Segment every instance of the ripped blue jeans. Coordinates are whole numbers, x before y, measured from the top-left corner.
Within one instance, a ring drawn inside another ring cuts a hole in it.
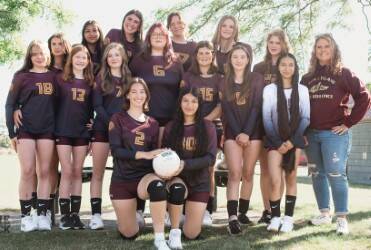
[[[312,177],[313,187],[319,210],[325,212],[330,210],[330,185],[336,215],[346,215],[348,212],[348,182],[346,174],[346,167],[351,145],[350,132],[347,132],[342,135],[338,135],[329,130],[316,130],[310,129],[307,134],[307,138],[309,144],[306,150],[308,161],[308,167]]]

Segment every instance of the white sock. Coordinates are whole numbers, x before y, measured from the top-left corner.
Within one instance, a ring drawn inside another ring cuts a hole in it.
[[[161,233],[155,233],[155,241],[164,240],[165,240],[165,236],[163,232]]]

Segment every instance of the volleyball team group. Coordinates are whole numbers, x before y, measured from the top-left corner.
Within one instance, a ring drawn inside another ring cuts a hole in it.
[[[349,129],[360,121],[370,106],[370,95],[362,82],[347,68],[342,66],[340,49],[330,33],[315,36],[308,72],[300,80],[298,64],[283,29],[276,29],[267,34],[265,59],[253,66],[253,50],[249,44],[239,41],[238,23],[233,16],[221,17],[211,41],[190,42],[186,36],[187,27],[179,12],[168,15],[166,26],[159,22],[154,23],[143,38],[143,16],[139,10],[131,10],[124,16],[121,29],[111,29],[105,37],[97,21],[87,21],[82,28],[82,43],[71,46],[62,33],[52,34],[47,45],[36,39],[29,44],[22,68],[15,73],[6,102],[6,121],[12,146],[18,154],[21,170],[19,186],[19,197],[21,209],[21,231],[51,230],[51,215],[58,183],[58,166],[60,162],[59,203],[61,217],[58,226],[62,229],[85,229],[79,217],[81,202],[82,180],[81,176],[85,157],[91,151],[93,167],[90,189],[91,215],[89,228],[96,230],[105,227],[102,218],[102,183],[108,156],[113,155],[113,170],[109,193],[117,218],[118,232],[123,239],[132,240],[137,237],[144,223],[143,214],[146,199],[148,200],[154,230],[154,246],[158,249],[182,249],[182,237],[193,240],[199,238],[203,224],[212,224],[214,192],[214,168],[217,152],[223,150],[228,173],[227,195],[228,231],[232,236],[242,233],[241,224],[253,225],[247,215],[252,191],[254,170],[258,159],[260,163],[260,185],[264,208],[259,223],[266,223],[269,231],[287,233],[293,230],[297,190],[296,177],[301,151],[305,147],[314,190],[320,214],[309,221],[314,225],[328,224],[332,222],[330,207],[330,189],[334,207],[337,234],[347,234],[349,230],[346,217],[348,212],[348,183],[346,173],[346,164],[351,145]],[[153,172],[152,159],[167,149],[173,149],[181,159],[180,168],[174,176],[159,176]],[[171,226],[168,241],[164,237],[165,221]],[[347,105],[350,95],[355,101],[350,112]],[[280,209],[285,189],[284,216]]]

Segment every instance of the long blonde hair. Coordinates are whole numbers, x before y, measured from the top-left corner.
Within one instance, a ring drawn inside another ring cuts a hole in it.
[[[102,89],[105,94],[108,93],[112,93],[114,90],[113,76],[112,76],[110,67],[108,64],[107,60],[109,52],[113,49],[117,49],[119,52],[121,56],[122,60],[121,69],[120,68],[121,76],[120,83],[123,84],[119,87],[121,88],[121,93],[124,93],[124,85],[129,83],[131,77],[131,73],[128,67],[128,57],[122,45],[118,43],[110,43],[105,49],[103,54],[101,68],[99,74],[100,77],[102,81]]]
[[[22,72],[26,72],[33,68],[33,64],[31,59],[32,55],[31,56],[32,50],[35,46],[36,47],[40,48],[46,57],[46,67],[47,69],[50,64],[51,57],[50,56],[50,52],[46,44],[39,40],[32,40],[28,46],[25,57],[24,62],[22,66],[17,72],[18,73]]]
[[[280,41],[281,45],[281,49],[280,56],[292,52],[291,46],[288,38],[286,34],[281,28],[277,28],[268,33],[266,40],[266,51],[264,59],[264,63],[268,65],[271,65],[272,59],[271,55],[269,51],[268,46],[269,41],[273,36],[277,37]]]
[[[323,39],[329,42],[332,52],[331,59],[329,67],[330,72],[337,75],[341,73],[342,67],[343,66],[341,57],[341,53],[338,46],[331,33],[322,33],[324,34],[320,34],[315,37],[315,41],[311,55],[310,63],[308,73],[312,75],[315,71],[319,63],[319,61],[316,56],[316,46],[319,40]]]
[[[220,20],[215,31],[214,35],[212,39],[212,43],[213,43],[215,49],[218,50],[224,49],[226,48],[221,48],[221,28],[224,22],[228,19],[232,20],[234,23],[234,31],[232,37],[231,36],[229,43],[228,41],[227,47],[231,47],[230,46],[233,42],[237,42],[239,38],[239,29],[237,20],[234,16],[228,15],[224,15]]]

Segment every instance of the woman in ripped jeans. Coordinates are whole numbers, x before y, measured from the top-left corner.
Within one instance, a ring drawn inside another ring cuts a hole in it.
[[[339,48],[331,34],[322,34],[316,36],[309,67],[309,72],[303,76],[302,83],[307,86],[309,90],[311,110],[310,119],[310,124],[307,136],[309,145],[306,150],[308,161],[308,165],[312,174],[313,187],[319,209],[321,214],[310,221],[312,225],[330,224],[332,220],[330,213],[330,184],[337,220],[337,234],[348,234],[349,232],[346,216],[348,212],[348,184],[346,172],[346,164],[350,150],[351,142],[349,129],[361,120],[370,105],[370,95],[362,82],[348,69],[344,67],[341,62],[341,56]],[[351,113],[347,112],[349,95],[353,96],[354,104]]]

